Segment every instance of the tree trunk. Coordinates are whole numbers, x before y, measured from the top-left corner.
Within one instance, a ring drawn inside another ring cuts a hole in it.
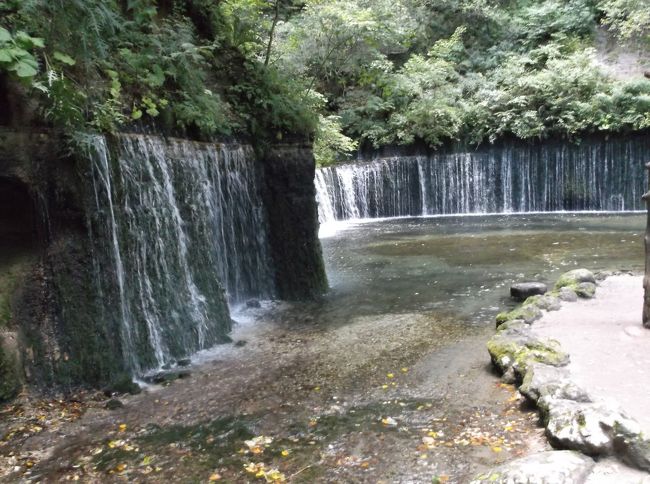
[[[279,20],[280,8],[280,0],[276,0],[275,5],[274,16],[269,34],[269,38],[268,42],[265,56],[264,65],[266,67],[269,65],[272,48],[274,37],[276,27]]]
[[[650,329],[650,190],[647,193],[643,195],[643,199],[646,203],[647,209],[647,222],[644,240],[645,244],[645,274],[643,282],[644,288],[644,300],[642,318],[643,326]],[[650,163],[646,164],[646,168],[650,171]]]

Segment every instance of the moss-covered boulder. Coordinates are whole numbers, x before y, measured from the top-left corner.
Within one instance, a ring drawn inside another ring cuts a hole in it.
[[[527,298],[525,302],[523,303],[525,306],[530,305],[534,306],[542,310],[551,311],[555,311],[560,309],[561,305],[561,301],[557,296],[549,294],[543,295],[537,295]]]
[[[562,301],[567,302],[574,302],[578,300],[578,297],[575,290],[569,287],[563,287],[553,291],[551,295],[555,296]]]
[[[589,299],[593,298],[595,294],[596,290],[596,286],[594,283],[585,282],[578,284],[575,290],[577,296],[582,298]]]
[[[505,312],[501,313],[496,316],[496,324],[497,328],[508,321],[519,320],[523,321],[528,324],[531,324],[542,317],[541,311],[537,306],[530,304],[532,305],[522,305],[509,312]]]
[[[581,283],[590,283],[595,284],[596,280],[594,274],[590,271],[586,269],[576,269],[563,274],[558,280],[554,287],[556,291],[563,287],[568,287],[574,289]]]
[[[513,320],[509,320],[503,323],[497,327],[497,331],[523,332],[528,330],[529,326],[525,321],[517,319]]]
[[[558,342],[551,340],[540,340],[526,332],[514,331],[500,331],[488,341],[487,347],[493,363],[503,374],[512,369],[521,379],[525,376],[528,366],[536,362],[558,367],[568,365],[569,357],[561,348]]]
[[[591,398],[583,389],[579,387],[569,379],[569,372],[566,368],[553,366],[540,363],[531,363],[528,367],[519,390],[525,396],[530,400],[536,402],[541,398],[547,396],[581,402],[591,402]]]

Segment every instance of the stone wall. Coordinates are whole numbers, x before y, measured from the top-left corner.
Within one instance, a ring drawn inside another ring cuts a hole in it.
[[[267,209],[270,228],[270,242],[275,271],[276,288],[280,299],[289,300],[313,299],[327,291],[327,282],[318,233],[319,225],[314,183],[315,165],[312,149],[308,143],[294,143],[271,145],[261,159],[264,166],[264,198]]]

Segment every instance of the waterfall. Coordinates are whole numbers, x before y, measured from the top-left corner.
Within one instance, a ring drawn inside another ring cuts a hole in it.
[[[640,198],[647,184],[647,175],[644,166],[650,153],[650,137],[645,135],[608,139],[588,139],[579,144],[566,142],[532,143],[507,143],[500,146],[491,146],[469,152],[439,153],[428,156],[413,156],[377,158],[372,161],[321,168],[316,173],[317,198],[321,222],[367,218],[447,214],[575,211],[611,211],[640,210],[645,208]]]
[[[267,223],[257,183],[261,176],[252,150],[249,146],[199,143],[179,140],[164,141],[154,136],[122,135],[111,145],[102,137],[93,138],[90,154],[93,197],[90,223],[98,291],[104,301],[105,317],[118,317],[124,356],[130,369],[136,374],[164,366],[226,339],[231,323],[226,302],[235,303],[250,297],[267,298],[273,296],[273,279],[267,237]]]

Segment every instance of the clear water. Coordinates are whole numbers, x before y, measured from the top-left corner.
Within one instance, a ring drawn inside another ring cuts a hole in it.
[[[509,285],[515,281],[534,280],[552,284],[560,274],[577,267],[585,267],[592,270],[643,270],[643,234],[646,216],[639,214],[599,214],[559,213],[554,214],[452,216],[392,219],[351,223],[331,237],[322,239],[331,290],[320,310],[321,315],[334,324],[346,322],[357,316],[390,313],[433,312],[457,318],[459,323],[481,324],[492,323],[494,314],[512,304],[509,297]]]

